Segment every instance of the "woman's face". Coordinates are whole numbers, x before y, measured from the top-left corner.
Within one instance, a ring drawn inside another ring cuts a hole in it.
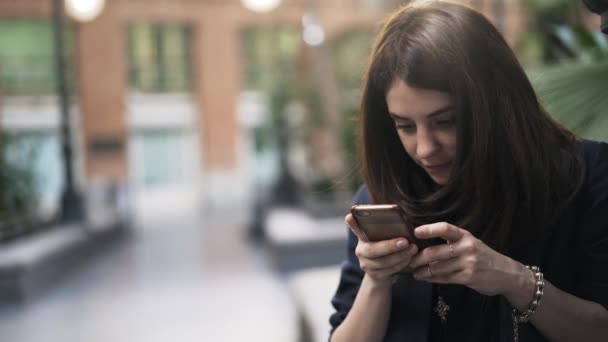
[[[457,139],[456,124],[456,118],[451,98],[447,93],[431,90],[410,87],[402,80],[396,78],[386,94],[386,100],[390,116],[394,121],[399,137],[406,151],[413,160],[426,171],[429,176],[438,184],[445,184],[450,176],[451,167],[455,159]]]

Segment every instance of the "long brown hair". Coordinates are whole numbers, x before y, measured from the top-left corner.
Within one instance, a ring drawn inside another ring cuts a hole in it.
[[[362,168],[362,176],[375,203],[397,203],[403,208],[413,224],[446,221],[467,229],[499,251],[509,250],[530,239],[541,239],[542,229],[549,225],[574,197],[583,183],[584,167],[576,146],[576,136],[550,118],[539,102],[531,85],[516,57],[499,32],[483,15],[463,5],[437,1],[407,4],[386,19],[374,44],[363,86],[361,109],[359,114],[358,153]],[[393,122],[389,116],[385,95],[395,79],[404,80],[410,86],[450,93],[457,115],[457,151],[450,180],[440,187],[411,159],[402,146]]]

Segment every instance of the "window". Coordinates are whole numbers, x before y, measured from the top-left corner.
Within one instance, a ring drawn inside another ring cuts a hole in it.
[[[55,93],[55,69],[53,28],[49,21],[37,20],[7,20],[0,22],[0,91],[4,95],[42,95]],[[65,33],[65,51],[66,55],[72,56],[72,34],[68,27]],[[68,84],[72,79],[71,63],[67,63],[67,76]]]
[[[152,93],[173,93],[188,92],[192,87],[191,62],[191,43],[192,29],[186,25],[176,24],[141,23],[129,25],[128,30],[129,76],[131,88],[136,91]]]
[[[246,89],[255,90],[262,90],[268,88],[275,80],[277,74],[285,74],[292,75],[296,73],[296,55],[298,51],[300,40],[299,34],[297,30],[289,28],[274,29],[262,28],[255,28],[243,31],[241,37],[242,55],[242,59]]]

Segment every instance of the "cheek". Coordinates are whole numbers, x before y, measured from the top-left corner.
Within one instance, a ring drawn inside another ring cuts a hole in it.
[[[450,155],[454,155],[456,153],[457,145],[457,135],[455,131],[453,132],[447,132],[443,134],[441,134],[438,138],[442,146],[444,151],[448,152]]]

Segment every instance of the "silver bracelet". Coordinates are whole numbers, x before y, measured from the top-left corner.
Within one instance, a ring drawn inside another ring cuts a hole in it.
[[[519,312],[514,308],[512,312],[513,322],[513,330],[514,342],[518,342],[519,337],[518,333],[519,323],[527,323],[531,318],[540,304],[543,295],[544,285],[544,281],[543,274],[537,266],[525,266],[529,269],[534,273],[535,281],[535,285],[534,296],[532,300],[525,311],[522,313]]]

